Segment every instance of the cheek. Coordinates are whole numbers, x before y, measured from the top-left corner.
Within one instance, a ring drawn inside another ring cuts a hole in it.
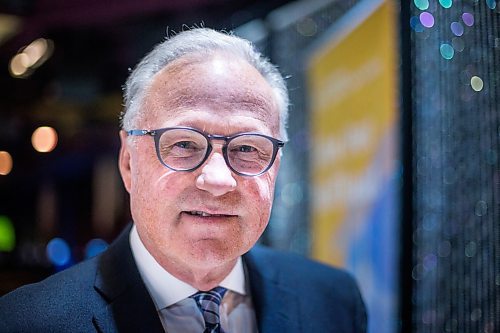
[[[251,207],[252,210],[251,213],[254,214],[255,222],[259,224],[261,227],[265,227],[269,220],[274,194],[274,184],[273,177],[266,176],[258,177],[254,181],[254,186],[250,188],[252,188],[252,193],[249,193],[249,197],[251,197],[253,201]]]
[[[259,198],[261,202],[268,203],[272,203],[273,200],[274,184],[271,183],[269,179],[263,178],[260,178],[256,179],[256,185]]]
[[[176,177],[169,177],[175,172],[162,165],[158,159],[152,140],[145,140],[137,144],[140,146],[136,149],[138,153],[132,157],[132,185],[136,190],[136,194],[150,194],[161,192],[167,183]]]
[[[277,173],[279,169],[279,160],[278,158],[274,166],[263,175],[255,178],[257,190],[261,199],[261,201],[269,203],[269,206],[272,206],[274,195],[275,184]]]
[[[261,223],[265,227],[269,221],[271,210],[273,204],[275,185],[278,169],[279,171],[280,160],[278,156],[276,162],[270,170],[260,177],[256,177],[256,185],[259,195],[260,200],[259,205],[256,209],[261,212],[260,217]]]
[[[164,206],[170,202],[166,198],[172,190],[178,188],[175,184],[171,184],[177,178],[172,174],[175,172],[160,164],[153,148],[148,146],[138,148],[142,149],[141,153],[133,156],[131,168],[131,184],[130,201],[132,214],[135,221],[140,223],[143,220],[158,219],[156,215],[161,214],[161,206]]]
[[[153,211],[161,211],[161,207],[172,206],[176,202],[175,200],[179,195],[180,190],[186,187],[183,177],[176,172],[163,167],[161,169],[152,171],[151,170],[138,172],[136,179],[135,194],[143,206],[148,208]]]
[[[144,141],[134,143],[137,145],[134,150],[133,154],[131,156],[130,164],[131,170],[131,185],[138,190],[145,185],[147,186],[148,180],[151,182],[151,180],[154,176],[154,173],[157,172],[159,162],[156,156],[154,148],[154,144],[149,140],[142,140]],[[150,139],[148,138],[142,138],[145,139]]]

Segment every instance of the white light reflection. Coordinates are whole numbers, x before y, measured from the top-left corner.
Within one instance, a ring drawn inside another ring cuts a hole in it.
[[[471,79],[471,86],[473,90],[478,92],[482,90],[484,86],[483,80],[479,77],[477,76],[473,76]]]
[[[52,55],[53,49],[53,42],[47,39],[39,38],[25,47],[11,59],[9,66],[9,70],[12,76],[18,78],[23,78],[32,74],[33,70],[40,66]]]

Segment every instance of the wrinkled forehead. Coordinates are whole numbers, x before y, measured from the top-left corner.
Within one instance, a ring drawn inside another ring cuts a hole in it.
[[[176,115],[176,110],[195,109],[213,109],[220,113],[226,112],[227,117],[236,114],[249,113],[273,127],[279,128],[279,115],[277,99],[274,91],[262,75],[251,65],[240,57],[230,53],[217,52],[209,54],[184,56],[170,63],[155,75],[150,86],[146,91],[143,106],[146,122],[151,124],[154,120]]]

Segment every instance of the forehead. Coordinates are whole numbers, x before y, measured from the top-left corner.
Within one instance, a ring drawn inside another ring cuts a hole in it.
[[[146,126],[161,126],[185,119],[187,114],[192,118],[196,118],[198,111],[202,122],[204,113],[210,113],[214,121],[222,121],[229,124],[240,119],[254,119],[265,123],[271,131],[277,133],[279,126],[279,119],[278,108],[274,92],[270,85],[254,67],[244,60],[232,54],[219,52],[203,56],[184,56],[172,62],[155,75],[151,84],[145,95],[143,106],[145,113],[144,121]]]

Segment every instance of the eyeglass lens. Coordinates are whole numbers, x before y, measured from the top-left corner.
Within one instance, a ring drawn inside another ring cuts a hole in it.
[[[207,153],[209,144],[206,137],[196,131],[185,129],[174,129],[163,132],[158,141],[158,149],[160,157],[164,164],[175,170],[189,170],[197,167],[204,159]],[[258,174],[267,168],[272,161],[274,148],[272,141],[265,137],[249,134],[245,134],[234,138],[229,141],[227,148],[227,159],[231,167],[238,172],[251,175]]]

